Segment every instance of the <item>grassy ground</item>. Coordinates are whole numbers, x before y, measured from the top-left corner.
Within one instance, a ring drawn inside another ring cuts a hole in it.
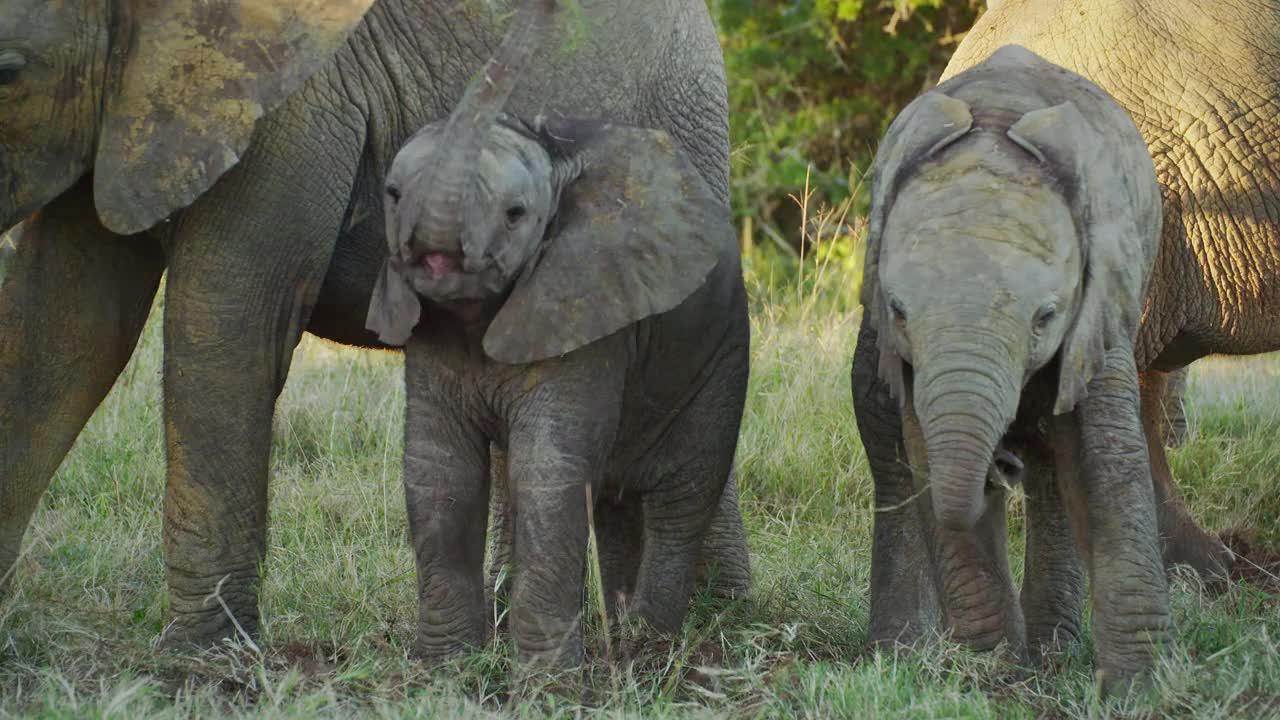
[[[269,571],[262,598],[265,627],[258,647],[235,646],[192,656],[156,650],[165,610],[160,534],[163,475],[159,335],[153,322],[136,357],[53,481],[29,532],[11,591],[0,605],[0,715],[103,717],[254,715],[293,717],[370,715],[386,717],[547,712],[653,716],[1042,717],[1133,716],[1274,717],[1280,707],[1280,580],[1252,567],[1247,579],[1209,590],[1184,577],[1175,581],[1176,641],[1161,660],[1156,693],[1100,705],[1091,683],[1090,647],[1083,643],[1050,672],[1027,678],[990,656],[973,655],[939,641],[904,657],[864,654],[871,506],[870,479],[853,424],[847,369],[858,319],[836,263],[805,283],[810,293],[772,287],[768,277],[750,277],[756,301],[753,378],[738,461],[758,587],[750,600],[724,606],[699,596],[685,632],[669,653],[642,667],[595,665],[594,697],[586,707],[538,697],[512,698],[507,681],[508,648],[500,643],[437,671],[408,659],[415,615],[414,580],[399,475],[403,395],[398,355],[351,351],[308,338],[300,348],[276,418]],[[1191,439],[1174,457],[1175,470],[1199,517],[1212,527],[1251,529],[1255,546],[1280,545],[1280,363],[1270,358],[1201,362],[1191,379]]]

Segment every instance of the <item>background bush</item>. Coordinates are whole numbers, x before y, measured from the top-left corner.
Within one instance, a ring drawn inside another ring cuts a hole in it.
[[[984,0],[710,0],[721,33],[729,80],[733,158],[733,208],[749,259],[770,264],[769,270],[785,280],[794,272],[790,251],[802,251],[803,238],[857,241],[856,223],[828,223],[823,234],[803,222],[817,217],[821,208],[844,208],[836,213],[850,220],[865,214],[865,188],[860,190],[858,180],[869,166],[876,143],[898,111],[921,91],[933,85],[956,46],[986,4]],[[807,217],[797,202],[807,184],[812,192]],[[854,261],[848,249],[835,251],[843,260]]]

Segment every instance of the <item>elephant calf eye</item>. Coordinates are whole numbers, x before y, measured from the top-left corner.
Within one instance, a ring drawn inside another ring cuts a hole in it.
[[[906,323],[906,311],[900,301],[895,299],[890,301],[890,309],[894,320],[899,323]]]
[[[385,189],[387,195],[391,198],[393,202],[399,202],[401,198],[401,191],[399,187],[393,184],[388,184]]]
[[[1052,320],[1056,317],[1057,309],[1055,305],[1047,305],[1038,311],[1034,321],[1035,331],[1041,331],[1045,329]]]
[[[0,85],[14,84],[17,80],[20,72],[26,65],[26,60],[19,52],[9,50],[0,52]]]
[[[507,209],[506,214],[507,223],[510,225],[514,225],[522,219],[526,213],[526,209],[522,206],[513,206]]]

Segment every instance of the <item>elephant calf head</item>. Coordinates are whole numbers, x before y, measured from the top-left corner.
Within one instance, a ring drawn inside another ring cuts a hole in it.
[[[1137,326],[1150,267],[1147,241],[1150,223],[1159,224],[1158,203],[1145,196],[1156,187],[1148,149],[1127,115],[1096,87],[1018,47],[1007,47],[979,67],[916,99],[893,123],[877,155],[863,302],[881,337],[880,374],[923,428],[935,513],[944,526],[971,529],[985,511],[984,488],[998,443],[1017,414],[1023,389],[1036,372],[1057,372],[1054,413],[1069,412],[1084,395],[1107,350],[1129,342]]]
[[[447,312],[497,308],[482,340],[487,355],[502,362],[525,363],[562,355],[649,316],[673,309],[697,289],[734,241],[725,206],[717,201],[694,167],[665,132],[588,120],[543,116],[530,123],[500,112],[516,81],[516,70],[528,56],[554,3],[531,3],[531,18],[507,39],[449,117],[423,128],[399,150],[388,175],[386,205],[389,256],[373,294],[366,325],[388,344],[403,345],[421,318],[422,299]]]

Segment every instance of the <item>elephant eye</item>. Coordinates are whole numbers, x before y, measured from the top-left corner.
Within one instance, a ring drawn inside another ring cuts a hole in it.
[[[399,187],[393,183],[388,183],[385,188],[386,193],[392,200],[394,202],[398,203],[401,198],[401,191]]]
[[[1051,303],[1041,308],[1037,313],[1034,322],[1034,328],[1037,333],[1046,329],[1049,324],[1057,316],[1057,308],[1055,304]]]
[[[526,214],[526,208],[520,205],[514,205],[506,210],[506,221],[509,226],[513,226],[519,222]]]
[[[12,84],[16,82],[20,72],[26,65],[26,59],[22,54],[14,50],[8,50],[4,51],[0,51],[0,86]]]
[[[907,318],[905,309],[900,301],[896,299],[890,299],[890,309],[894,320],[899,323],[906,323]]]

